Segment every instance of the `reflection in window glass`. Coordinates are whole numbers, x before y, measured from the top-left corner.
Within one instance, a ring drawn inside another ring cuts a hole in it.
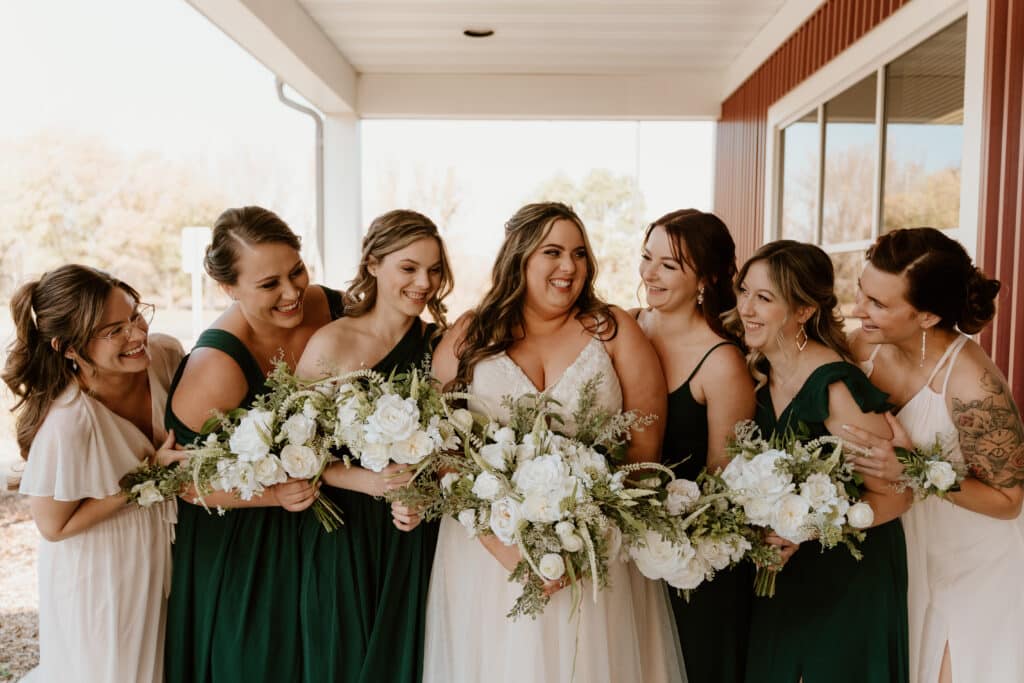
[[[841,314],[848,320],[851,316],[851,312],[856,300],[857,288],[857,283],[864,265],[864,254],[862,250],[830,254],[835,270],[835,292],[838,299]]]
[[[959,225],[960,176],[962,156],[966,19],[961,19],[900,57],[888,66],[886,76],[886,159],[883,201],[883,233],[899,228],[927,225],[938,228],[953,228]]]
[[[823,243],[828,244],[870,239],[872,227],[872,211],[877,161],[877,131],[875,116],[877,96],[876,73],[867,77],[825,104],[825,167],[823,193],[822,231]]]
[[[812,111],[782,130],[781,145],[783,156],[783,181],[781,197],[780,227],[783,238],[807,242],[815,242],[818,157],[818,128],[816,111]]]

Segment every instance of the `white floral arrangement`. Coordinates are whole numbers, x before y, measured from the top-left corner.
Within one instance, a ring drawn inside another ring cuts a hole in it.
[[[843,455],[844,443],[839,437],[827,436],[802,442],[792,430],[769,440],[763,439],[755,423],[749,420],[738,423],[735,428],[735,438],[730,447],[731,460],[720,474],[734,501],[743,507],[748,524],[773,530],[780,537],[796,544],[817,539],[824,551],[844,543],[855,558],[862,557],[857,544],[864,539],[864,530],[873,524],[874,514],[870,505],[860,500],[859,477],[854,473],[852,464]],[[755,585],[756,595],[771,597],[774,593],[776,570],[763,563],[759,568]]]
[[[912,450],[900,447],[894,447],[896,458],[904,467],[903,475],[897,485],[897,491],[912,490],[916,499],[921,500],[930,496],[945,497],[948,493],[960,490],[960,485],[967,473],[966,468],[962,461],[956,462],[950,458],[951,448],[944,448],[938,434],[934,443],[930,448],[916,448]]]

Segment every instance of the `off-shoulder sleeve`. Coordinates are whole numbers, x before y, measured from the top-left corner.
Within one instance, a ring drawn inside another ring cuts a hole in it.
[[[62,501],[74,501],[86,498],[101,498],[115,494],[120,490],[119,479],[139,463],[124,435],[116,430],[111,434],[111,425],[101,425],[95,410],[91,409],[87,398],[75,389],[69,389],[54,404],[33,440],[20,487],[20,492],[28,495],[52,497]]]
[[[836,382],[842,381],[847,387],[855,401],[863,412],[881,413],[889,409],[888,395],[875,387],[860,368],[847,362],[835,362],[819,367],[808,380],[805,388],[794,402],[793,410],[797,418],[806,423],[823,423],[829,416],[829,387]]]

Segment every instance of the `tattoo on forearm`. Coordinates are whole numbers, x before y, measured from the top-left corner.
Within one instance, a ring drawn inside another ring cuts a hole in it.
[[[958,430],[961,449],[972,476],[990,485],[1010,488],[1024,483],[1024,431],[1019,413],[1006,384],[987,370],[979,382],[986,395],[983,399],[965,402],[953,398],[952,419]]]

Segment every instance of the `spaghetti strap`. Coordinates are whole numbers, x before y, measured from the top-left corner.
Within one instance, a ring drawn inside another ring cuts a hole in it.
[[[924,386],[930,386],[936,376],[949,358],[958,347],[958,344],[962,346],[963,340],[967,338],[962,336],[961,337],[953,341],[947,348],[934,367],[927,380]],[[948,381],[948,372],[946,378]]]
[[[947,354],[952,349],[947,365],[947,371],[942,385],[941,396],[945,397],[947,387],[956,359],[966,344],[969,337],[962,335],[950,345],[950,349],[947,349]]]
[[[700,369],[705,361],[710,355],[714,351],[718,348],[725,345],[734,345],[734,343],[729,341],[723,341],[716,344],[707,350],[696,366],[681,386],[686,385],[690,382]]]

